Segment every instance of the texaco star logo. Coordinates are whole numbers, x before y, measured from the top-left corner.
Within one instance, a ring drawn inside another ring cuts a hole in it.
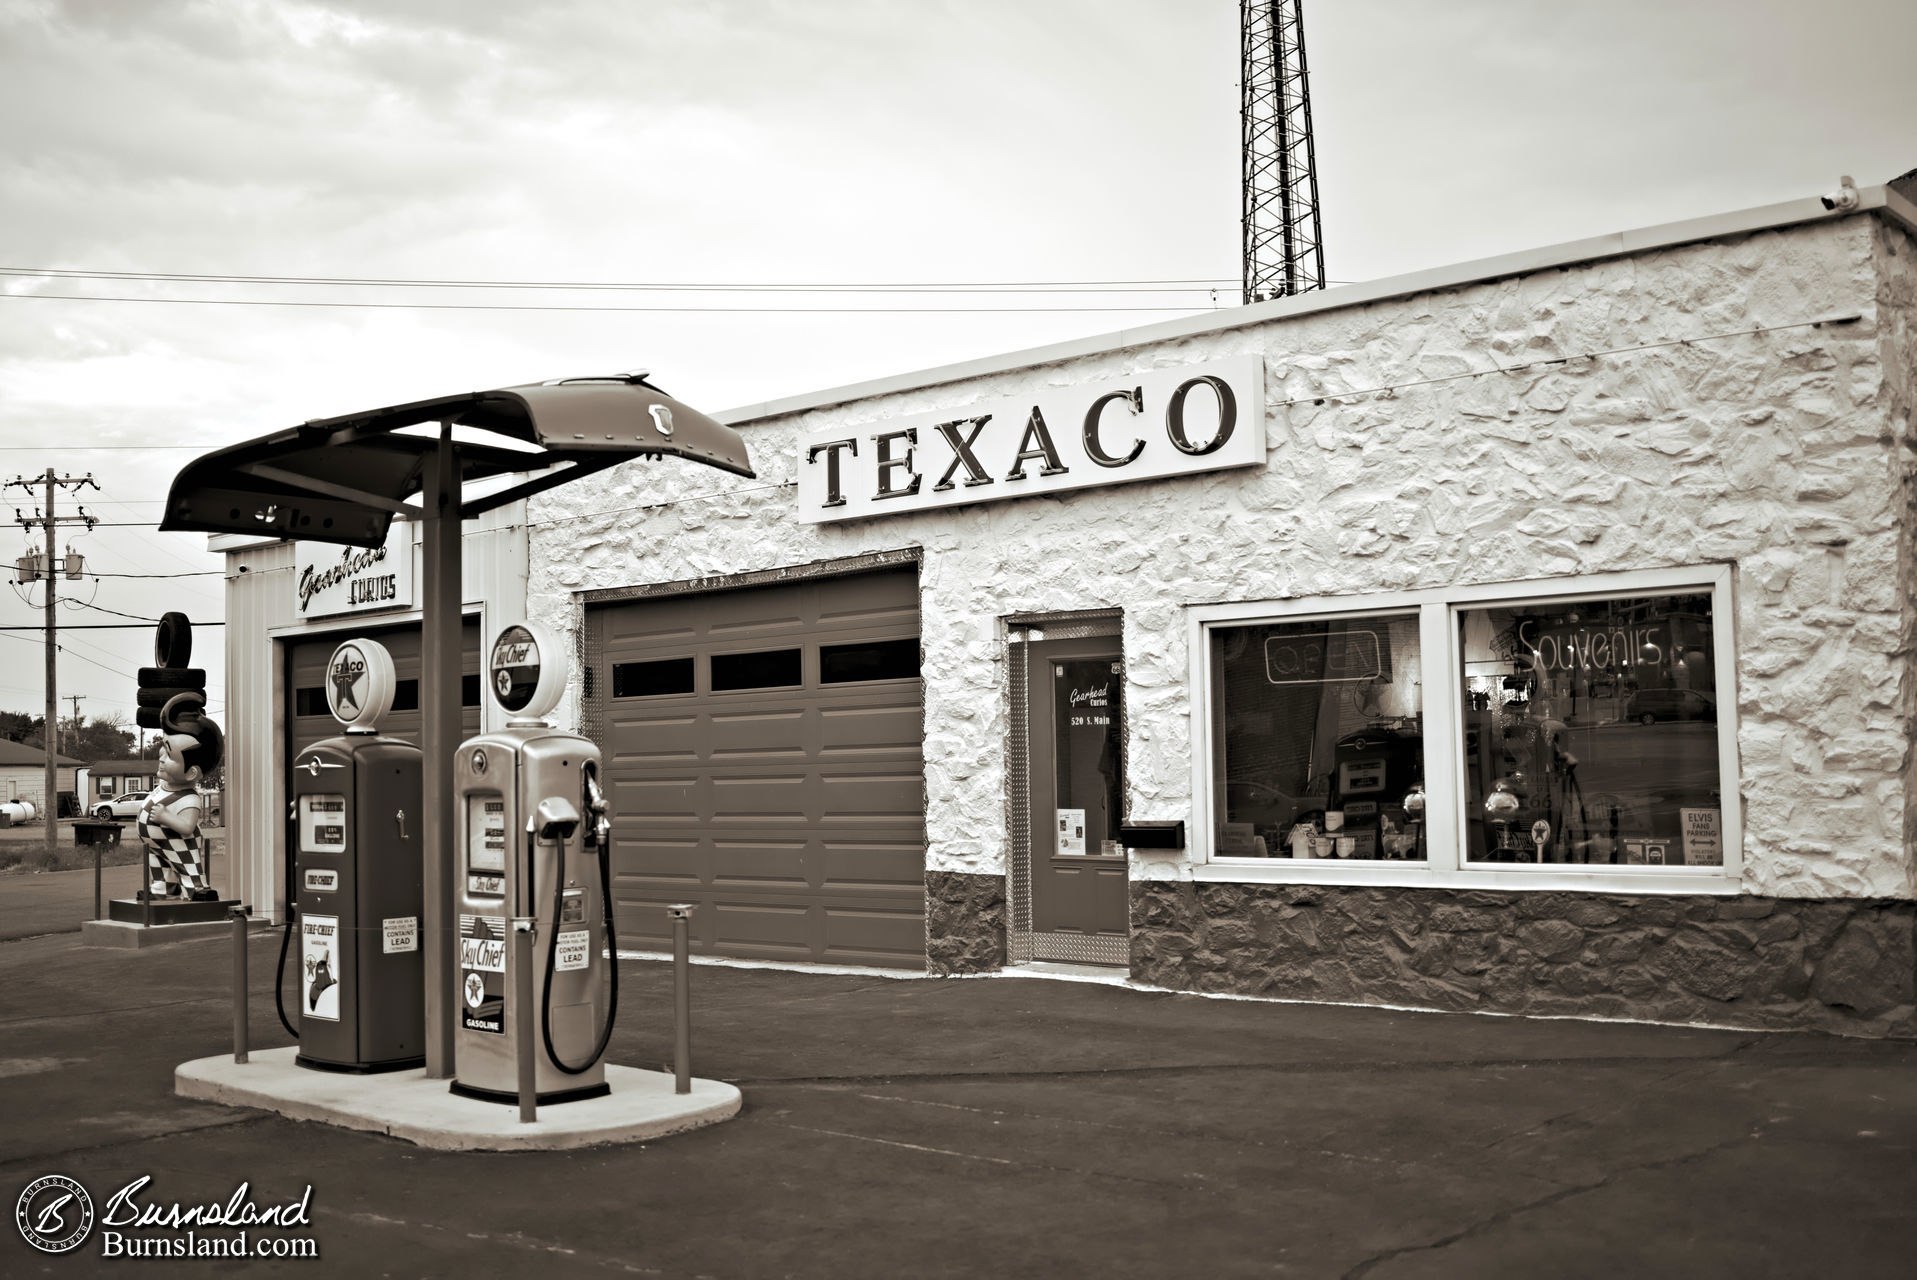
[[[347,649],[341,652],[340,657],[330,674],[335,691],[335,704],[340,711],[351,710],[356,713],[362,710],[355,693],[366,672],[366,663],[357,650]]]

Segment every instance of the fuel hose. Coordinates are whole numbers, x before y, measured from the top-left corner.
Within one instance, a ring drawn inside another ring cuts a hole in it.
[[[555,1067],[567,1075],[582,1075],[598,1062],[608,1046],[617,1013],[619,978],[612,896],[610,890],[610,839],[601,837],[597,843],[604,912],[611,968],[609,1006],[605,1024],[595,1046],[582,1065],[575,1067],[564,1061],[555,1048],[551,1033],[552,983],[555,974],[560,915],[563,904],[564,868],[564,844],[560,845],[559,871],[554,877],[555,894],[542,1005],[542,1033],[547,1054]]]
[[[291,936],[295,922],[295,912],[289,903],[282,938],[282,942],[276,974],[275,989],[275,1003],[280,1022],[288,1034],[298,1041],[300,1032],[287,1017],[283,1001],[284,972]]]

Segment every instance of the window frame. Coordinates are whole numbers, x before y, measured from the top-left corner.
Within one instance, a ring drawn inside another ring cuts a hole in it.
[[[1186,611],[1192,736],[1192,810],[1187,851],[1194,880],[1227,882],[1675,894],[1736,894],[1742,886],[1743,823],[1738,752],[1736,615],[1733,565],[1708,565],[1560,577],[1347,596],[1188,606]],[[1481,863],[1465,862],[1467,823],[1464,769],[1461,610],[1479,607],[1568,604],[1586,600],[1707,593],[1711,604],[1718,709],[1717,724],[1724,864],[1720,867]],[[1224,858],[1214,851],[1215,786],[1213,630],[1235,626],[1415,613],[1419,620],[1427,809],[1426,861]]]

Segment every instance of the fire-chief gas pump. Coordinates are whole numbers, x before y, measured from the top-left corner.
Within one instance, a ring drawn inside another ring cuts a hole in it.
[[[299,750],[293,762],[292,801],[296,859],[294,870],[300,954],[298,1064],[319,1069],[370,1072],[417,1067],[424,1062],[424,971],[418,931],[423,907],[420,817],[422,810],[422,752],[410,742],[378,734],[377,724],[391,707],[396,686],[393,661],[383,645],[355,638],[339,645],[328,660],[326,689],[329,708],[346,732]]]
[[[563,693],[566,671],[561,649],[543,628],[515,624],[502,629],[490,647],[485,679],[491,695],[510,718],[505,729],[462,742],[455,761],[456,882],[460,1018],[455,1040],[455,1094],[503,1102],[517,1099],[520,1019],[536,1019],[534,1089],[539,1105],[607,1095],[603,1058],[617,1010],[618,969],[605,958],[612,942],[607,803],[600,779],[601,753],[590,739],[558,729],[544,719]],[[508,932],[513,918],[533,921],[532,1008],[518,1008],[516,963]]]

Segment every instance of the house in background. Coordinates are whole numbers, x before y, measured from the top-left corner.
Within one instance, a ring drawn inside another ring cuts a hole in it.
[[[151,760],[98,761],[89,772],[87,804],[91,805],[127,792],[151,790],[158,782]]]
[[[0,801],[24,800],[33,803],[38,811],[44,812],[46,754],[42,748],[9,741],[0,741]],[[57,776],[56,788],[58,792],[78,795],[78,776],[87,769],[87,763],[59,753],[56,757]]]

